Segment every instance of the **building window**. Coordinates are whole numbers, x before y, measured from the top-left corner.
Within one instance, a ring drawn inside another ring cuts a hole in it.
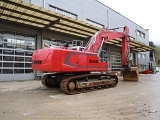
[[[101,24],[96,22],[89,19],[87,19],[87,23],[91,24],[100,28],[104,28],[104,25]]]
[[[66,16],[74,18],[74,19],[78,19],[78,15],[75,14],[70,12],[56,7],[51,5],[49,5],[49,10],[59,13]]]
[[[138,54],[138,58],[140,59],[141,58],[141,54],[139,52]]]
[[[43,43],[42,48],[49,47],[59,47],[57,46],[61,47],[65,45],[67,43],[69,43],[69,46],[72,46],[72,42],[64,40],[57,39],[45,37],[43,37]]]
[[[142,59],[146,59],[146,54],[142,54]]]
[[[144,33],[141,31],[137,30],[137,35],[143,38],[145,38],[145,33]]]
[[[3,62],[0,62],[0,74],[20,74],[29,73],[28,71],[30,71],[30,73],[34,73],[31,66],[31,62],[32,54],[34,52],[35,48],[35,35],[30,35],[23,33],[19,33],[11,31],[5,30],[0,30],[0,60]]]
[[[140,31],[137,30],[137,35],[140,36]]]
[[[145,34],[143,33],[141,33],[141,37],[145,38]]]

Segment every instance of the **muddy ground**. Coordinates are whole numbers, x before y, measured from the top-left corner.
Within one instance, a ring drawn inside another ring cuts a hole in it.
[[[63,94],[58,88],[50,89],[44,87],[39,80],[24,81],[0,82],[0,120],[160,120],[160,72],[156,74],[140,75],[140,78],[139,82],[127,82],[122,80],[122,77],[119,77],[119,83],[117,87],[103,90],[85,93],[74,95],[69,95]]]

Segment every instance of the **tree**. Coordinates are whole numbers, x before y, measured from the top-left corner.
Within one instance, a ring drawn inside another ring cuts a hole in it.
[[[157,65],[159,65],[160,67],[160,46],[155,46],[155,51],[156,61]]]
[[[153,42],[151,41],[149,41],[149,46],[153,47],[154,49],[155,47],[155,46]]]
[[[160,66],[160,46],[155,46],[153,42],[151,41],[149,41],[149,46],[153,47],[154,48],[156,49],[154,51],[150,51],[150,57],[154,57],[155,54],[156,64]]]
[[[152,57],[153,59],[155,52],[156,51],[150,51],[150,55],[149,53],[151,59]],[[151,41],[149,41],[149,46],[155,48],[155,46],[153,42]]]

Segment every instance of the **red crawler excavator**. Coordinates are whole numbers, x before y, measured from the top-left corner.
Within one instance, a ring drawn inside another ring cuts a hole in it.
[[[109,40],[116,40],[116,38],[121,38],[122,40],[122,65],[124,69],[123,71],[123,75],[124,79],[134,80],[138,80],[139,74],[136,70],[132,70],[129,63],[129,31],[128,27],[125,26],[123,31],[122,32],[114,31],[107,29],[106,28],[99,31],[93,36],[91,38],[84,49],[80,51],[76,50],[72,50],[68,48],[64,47],[56,48],[45,48],[37,50],[33,53],[32,60],[32,66],[33,70],[43,71],[47,71],[51,74],[46,74],[43,76],[41,81],[43,85],[50,88],[56,86],[54,85],[59,85],[61,90],[65,93],[68,94],[74,94],[91,91],[108,88],[109,87],[115,87],[118,83],[118,77],[115,75],[107,74],[108,68],[108,63],[105,61],[101,61],[100,56],[100,52],[102,48],[103,43],[108,41]],[[103,72],[105,71],[106,73]]]

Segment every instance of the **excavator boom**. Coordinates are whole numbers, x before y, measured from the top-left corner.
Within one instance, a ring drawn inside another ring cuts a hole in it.
[[[124,26],[126,27],[122,27],[124,28],[123,32],[119,32],[115,31],[114,32],[109,30],[110,29],[106,29],[106,28],[101,30],[94,35],[87,44],[84,50],[85,52],[89,52],[98,53],[99,50],[101,50],[102,45],[104,42],[107,43],[107,41],[112,40],[116,40],[117,38],[121,38],[122,40],[122,65],[126,67],[128,66],[128,62],[129,48],[129,30],[127,26]]]

